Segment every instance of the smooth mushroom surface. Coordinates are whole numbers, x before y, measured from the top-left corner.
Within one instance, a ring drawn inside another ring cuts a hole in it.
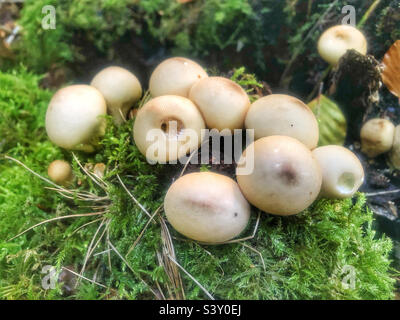
[[[139,100],[142,95],[142,88],[140,82],[134,74],[123,68],[115,66],[111,66],[104,69],[97,73],[90,84],[99,90],[106,100],[108,112],[112,115],[115,123],[120,124],[126,120],[127,114],[130,108]]]
[[[268,213],[279,215],[291,215],[296,214],[302,211],[312,204],[317,197],[320,191],[322,182],[322,173],[319,165],[309,149],[297,140],[291,137],[283,136],[269,136],[257,140],[243,152],[242,157],[239,162],[237,170],[237,181],[246,199],[252,204],[261,210]],[[254,162],[254,168],[250,174],[240,174],[238,169],[249,161]]]
[[[397,125],[395,128],[394,138],[393,141],[393,145],[391,150],[389,154],[389,158],[392,165],[398,170],[400,169],[400,125]]]
[[[367,41],[364,35],[356,28],[352,26],[348,25],[338,25],[332,27],[328,29],[323,33],[319,39],[318,44],[318,51],[321,57],[327,62],[334,66],[337,65],[340,59],[349,49],[353,49],[364,55],[367,53]]]
[[[223,175],[210,172],[201,172],[183,175],[170,186],[164,201],[164,209],[168,220],[175,230],[189,238],[206,243],[219,243],[227,241],[239,235],[247,226],[250,216],[250,206],[241,192],[239,187],[235,181],[228,177]]]
[[[49,166],[48,167],[48,175],[53,182],[59,185],[66,186],[67,186],[71,183],[73,178],[73,174],[71,165],[67,162],[63,160],[56,160],[52,162],[51,162]]]
[[[133,134],[136,145],[149,162],[155,162],[164,163],[168,161],[174,161],[197,149],[200,145],[204,135],[205,124],[201,114],[193,102],[186,98],[172,95],[167,95],[152,99],[145,104],[137,113],[133,129]]]
[[[252,104],[246,116],[245,125],[247,129],[254,129],[255,139],[275,135],[283,135],[295,138],[311,149],[317,147],[319,136],[319,131],[317,119],[309,107],[300,100],[292,96],[280,94],[272,94],[259,99]]]
[[[362,127],[360,135],[361,139],[361,151],[368,156],[372,158],[389,151],[392,147],[394,138],[395,127],[391,121],[386,119],[378,118],[373,118],[366,122]]]
[[[96,88],[86,85],[71,85],[57,91],[50,101],[46,115],[46,130],[50,140],[55,144],[63,148],[70,150],[79,150],[87,152],[94,152],[98,144],[99,138],[104,135],[106,123],[102,117],[107,111],[106,102],[102,95]]]
[[[205,120],[207,127],[211,129],[216,129],[221,132],[225,129],[229,129],[230,132],[235,129],[242,129],[244,125],[244,120],[247,112],[250,106],[250,100],[243,88],[231,80],[223,77],[208,77],[197,82],[191,89],[189,95],[189,99],[193,101],[199,108]]]
[[[321,195],[322,197],[342,199],[351,197],[358,191],[364,180],[364,170],[360,161],[354,153],[344,147],[335,145],[330,145],[317,148],[313,151],[313,154],[320,166],[322,171],[322,180]]]
[[[188,97],[190,88],[198,81],[208,76],[205,70],[197,63],[189,59],[181,57],[173,57],[165,60],[157,66],[150,77],[149,88],[151,95],[154,97],[165,95],[176,95],[186,97]]]

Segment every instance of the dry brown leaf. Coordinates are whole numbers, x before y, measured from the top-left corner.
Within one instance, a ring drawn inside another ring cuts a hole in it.
[[[400,40],[397,40],[390,48],[387,53],[386,53],[382,62],[383,66],[382,79],[383,82],[387,87],[391,93],[400,98]]]
[[[184,4],[185,3],[191,2],[194,0],[177,0],[177,2]]]

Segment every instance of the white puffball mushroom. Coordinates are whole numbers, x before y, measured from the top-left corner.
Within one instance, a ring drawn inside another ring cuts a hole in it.
[[[165,95],[176,95],[186,97],[188,96],[190,88],[198,81],[208,76],[204,69],[197,63],[189,59],[181,57],[174,57],[165,60],[157,66],[150,77],[149,86],[150,94],[154,97]]]
[[[348,25],[338,25],[330,28],[323,32],[318,42],[318,51],[320,55],[325,61],[334,66],[337,65],[340,59],[348,50],[353,49],[364,55],[367,53],[367,41],[364,35],[356,28],[352,26]]]
[[[241,86],[229,79],[221,77],[208,77],[197,82],[191,89],[189,95],[189,99],[193,101],[200,110],[205,120],[207,127],[211,129],[218,129],[221,133],[224,129],[228,129],[231,131],[235,129],[242,129],[244,125],[244,120],[247,112],[250,106],[250,101],[248,96]]]
[[[299,213],[304,210],[312,204],[319,194],[322,182],[322,174],[319,165],[309,149],[297,140],[291,137],[283,136],[269,136],[257,140],[244,151],[238,165],[236,173],[238,183],[246,199],[252,204],[261,210],[268,213],[285,216]],[[250,162],[254,163],[254,169],[249,173],[244,174],[238,170],[244,166],[248,166]]]
[[[148,101],[143,107],[138,110],[135,120],[133,130],[133,135],[135,143],[142,154],[145,155],[148,161],[161,163],[174,161],[199,148],[204,136],[205,123],[197,107],[189,99],[179,96],[167,95],[154,98]]]
[[[378,118],[373,118],[366,122],[362,127],[360,135],[361,139],[361,151],[368,156],[372,158],[389,151],[393,145],[393,141],[394,137],[395,127],[392,122],[386,119]]]
[[[364,170],[360,161],[354,153],[344,147],[335,145],[329,145],[313,149],[313,154],[320,166],[322,171],[322,184],[320,196],[330,198],[340,199],[353,197],[352,196],[357,192],[364,180]]]
[[[250,206],[241,192],[239,187],[235,181],[228,177],[223,175],[210,172],[201,172],[183,175],[170,186],[164,201],[164,209],[168,220],[175,230],[189,238],[202,242],[215,244],[227,241],[232,239],[239,235],[247,226],[250,216]]]
[[[53,182],[59,185],[66,186],[67,186],[71,183],[73,178],[73,174],[71,165],[67,162],[63,160],[56,160],[52,162],[51,162],[49,166],[48,167],[48,175]]]
[[[57,91],[50,101],[46,115],[46,130],[50,140],[55,144],[63,148],[70,150],[79,150],[87,152],[93,152],[98,145],[98,141],[105,131],[105,122],[102,117],[107,111],[106,102],[102,95],[96,88],[86,85],[71,85]]]
[[[142,95],[142,88],[140,82],[134,74],[123,68],[115,66],[111,66],[104,69],[95,75],[91,83],[92,86],[99,90],[106,100],[108,112],[111,114],[116,124],[121,124],[126,120],[127,114],[130,108],[139,100]]]
[[[316,148],[319,140],[319,131],[317,119],[309,107],[300,100],[292,96],[280,94],[272,94],[259,99],[252,104],[246,116],[245,125],[247,129],[254,129],[255,139],[257,139],[268,136],[277,135],[289,136],[295,138],[311,149]]]

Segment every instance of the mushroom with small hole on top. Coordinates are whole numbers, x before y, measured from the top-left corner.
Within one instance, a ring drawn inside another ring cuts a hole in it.
[[[241,86],[229,79],[221,77],[208,77],[197,82],[191,89],[189,95],[189,99],[193,101],[198,107],[204,117],[207,127],[211,129],[216,129],[223,133],[231,133],[235,129],[242,129],[244,125],[244,120],[250,105],[250,101],[248,95]]]
[[[309,107],[300,100],[292,96],[280,94],[272,94],[259,99],[251,104],[250,108],[246,116],[245,125],[246,129],[254,129],[255,139],[257,139],[268,136],[277,135],[289,136],[295,138],[311,149],[316,148],[319,140],[319,131],[317,119]]]
[[[135,143],[142,154],[145,155],[149,162],[157,162],[162,163],[174,161],[199,148],[204,136],[205,123],[197,107],[189,99],[179,96],[167,95],[154,98],[148,101],[143,107],[139,109],[135,119],[133,130],[133,135]]]
[[[269,136],[257,140],[247,147],[243,153],[238,165],[236,173],[238,183],[246,199],[252,204],[261,210],[268,213],[285,216],[299,213],[311,205],[318,196],[321,188],[322,180],[322,173],[319,165],[309,149],[297,140],[291,137],[285,136]],[[240,168],[248,165],[248,162],[252,162],[255,166],[251,172],[244,174],[240,172]]]
[[[244,197],[239,187],[235,181],[228,177],[223,175],[210,172],[198,172],[184,175],[174,182],[170,187],[165,197],[164,204],[164,209],[168,220],[175,230],[191,239],[206,243],[221,243],[232,239],[239,235],[247,226],[250,216],[250,205]]]
[[[176,95],[186,97],[188,97],[190,88],[198,81],[208,76],[205,70],[197,63],[189,59],[181,57],[174,57],[165,60],[157,66],[151,75],[149,83],[149,89],[152,97],[155,97],[165,95]]]
[[[320,196],[330,198],[342,199],[351,197],[358,191],[364,180],[364,170],[360,161],[354,153],[344,147],[335,145],[330,145],[317,148],[312,152],[321,167],[322,173],[322,184]]]
[[[62,160],[56,160],[52,162],[51,162],[49,166],[48,167],[48,175],[53,182],[59,185],[63,186],[67,186],[72,183],[73,178],[73,174],[71,165],[66,161]]]
[[[115,66],[111,66],[104,69],[97,73],[91,82],[91,85],[100,91],[106,100],[108,112],[112,115],[115,123],[119,124],[123,123],[126,119],[127,114],[130,108],[139,100],[142,95],[142,88],[140,82],[134,74],[123,68]]]
[[[368,121],[362,126],[360,135],[361,139],[361,151],[369,157],[373,158],[377,156],[386,152],[390,151],[393,145],[393,141],[394,137],[395,127],[391,121],[386,119],[378,118],[373,118]]]
[[[52,98],[47,109],[45,123],[48,136],[53,143],[67,150],[78,150],[86,152],[94,152],[98,146],[99,138],[104,135],[106,123],[102,116],[106,115],[107,109],[105,100],[101,93],[94,87],[86,85],[72,85],[63,88],[57,91]]]
[[[367,53],[367,41],[364,35],[356,28],[352,26],[348,25],[337,25],[330,28],[323,32],[319,39],[318,44],[318,51],[320,55],[325,61],[334,66],[336,66],[341,58],[348,50],[353,49],[364,55]]]

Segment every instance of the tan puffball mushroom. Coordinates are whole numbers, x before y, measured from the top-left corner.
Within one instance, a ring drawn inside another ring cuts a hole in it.
[[[389,154],[389,158],[392,165],[398,170],[400,170],[400,125],[397,125],[395,128],[394,138],[393,141],[393,145],[391,150]]]
[[[280,94],[272,94],[259,99],[252,104],[246,116],[245,124],[246,128],[255,130],[255,139],[275,135],[280,135],[289,136],[295,138],[311,149],[317,147],[319,136],[319,131],[317,119],[309,107],[300,100],[292,96]]]
[[[197,82],[191,89],[189,95],[189,99],[193,101],[199,108],[205,120],[207,127],[211,129],[218,129],[221,133],[224,129],[228,129],[231,131],[235,129],[242,129],[244,125],[244,120],[247,112],[250,106],[250,100],[243,88],[231,80],[221,77],[208,77]]]
[[[142,95],[142,88],[140,82],[134,74],[123,68],[115,66],[111,66],[104,69],[97,73],[90,84],[99,90],[106,100],[108,112],[112,115],[115,123],[120,124],[126,120],[127,114],[130,108],[139,100]]]
[[[320,195],[323,197],[340,199],[353,197],[352,196],[357,192],[364,180],[364,170],[360,161],[354,153],[344,147],[335,145],[329,145],[313,149],[313,154],[320,166],[322,171],[322,186]]]
[[[369,157],[373,158],[383,153],[388,152],[392,148],[393,144],[394,135],[395,127],[392,122],[386,119],[378,118],[373,118],[366,122],[362,127],[360,135],[361,139],[361,151]]]
[[[209,243],[221,243],[232,239],[239,235],[247,226],[250,216],[250,206],[241,192],[239,187],[235,181],[228,177],[223,175],[210,172],[201,172],[183,175],[170,186],[164,201],[164,209],[168,220],[175,230],[189,238],[202,242]]]
[[[162,163],[174,161],[199,148],[204,136],[205,123],[199,111],[192,101],[183,97],[171,95],[167,95],[154,98],[148,101],[138,112],[135,119],[133,130],[133,134],[136,145],[142,154],[145,155],[149,162],[157,162]]]
[[[204,69],[198,64],[192,60],[181,57],[173,57],[165,60],[157,66],[150,77],[149,88],[151,95],[154,97],[165,95],[176,95],[186,97],[188,97],[189,91],[194,84],[201,79],[208,77],[208,76]]]
[[[302,211],[311,205],[317,197],[320,191],[322,180],[322,175],[321,170],[316,160],[309,149],[297,140],[293,138],[285,136],[269,136],[257,140],[244,151],[238,165],[237,172],[237,181],[244,195],[249,202],[264,212],[283,216],[296,214]],[[248,166],[250,162],[254,162],[254,168],[250,174],[243,174],[239,173],[239,169],[244,165]]]
[[[337,65],[340,59],[349,49],[353,49],[364,55],[367,53],[367,41],[364,35],[356,28],[352,26],[348,25],[338,25],[330,28],[325,31],[324,32],[319,39],[318,44],[318,51],[321,57],[327,62],[334,66]]]
[[[71,85],[57,91],[50,101],[46,115],[46,130],[50,140],[55,144],[63,148],[70,150],[79,150],[87,152],[93,152],[98,145],[98,141],[105,131],[105,122],[102,116],[106,115],[107,110],[105,101],[102,95],[96,88],[86,85]]]
[[[48,175],[53,182],[59,185],[66,186],[67,186],[72,182],[73,176],[71,165],[67,162],[63,160],[56,160],[52,162],[51,162],[48,168]]]

